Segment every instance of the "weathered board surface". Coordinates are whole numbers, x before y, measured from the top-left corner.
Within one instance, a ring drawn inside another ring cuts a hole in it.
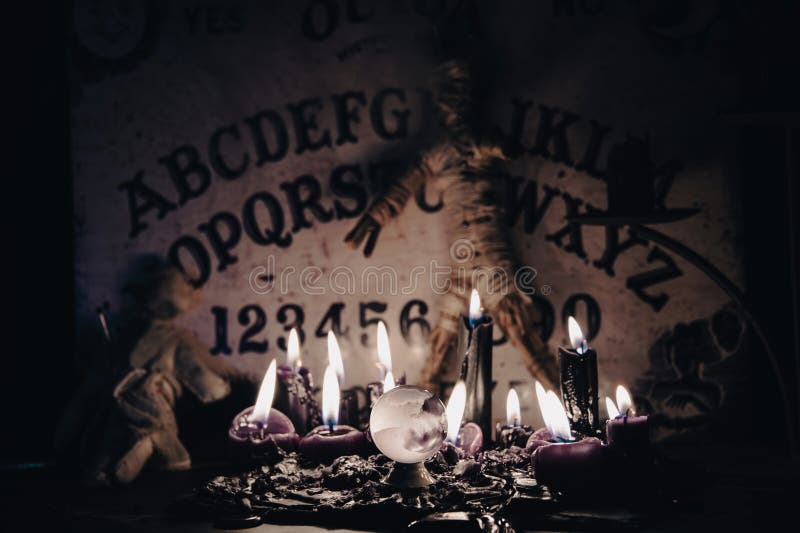
[[[426,357],[425,331],[436,323],[438,296],[431,283],[413,269],[451,265],[451,245],[435,195],[409,206],[397,223],[383,231],[371,259],[344,246],[343,239],[371,198],[384,187],[387,165],[411,156],[430,117],[425,90],[436,62],[430,17],[448,16],[464,2],[305,0],[294,2],[75,2],[74,21],[72,125],[78,312],[87,319],[103,301],[118,311],[128,270],[145,254],[177,258],[203,288],[203,302],[181,321],[219,354],[257,376],[274,356],[282,359],[287,326],[299,325],[304,333],[304,362],[320,378],[325,366],[325,332],[338,321],[348,384],[363,384],[376,378],[374,318],[386,320],[397,374],[405,371],[413,383]],[[485,45],[495,54],[491,105],[498,127],[521,140],[528,152],[513,164],[516,193],[509,197],[513,242],[523,264],[536,269],[536,298],[547,319],[547,340],[552,348],[566,343],[565,315],[572,312],[587,326],[600,359],[601,391],[610,395],[619,382],[633,388],[641,404],[703,428],[710,413],[732,412],[743,395],[744,327],[723,293],[692,265],[656,244],[643,242],[615,251],[613,230],[595,226],[568,226],[564,216],[607,207],[607,188],[603,176],[610,149],[630,136],[649,139],[653,166],[672,181],[664,199],[667,208],[699,207],[699,215],[655,227],[698,252],[740,287],[742,282],[739,196],[729,140],[719,114],[737,100],[737,85],[728,58],[732,11],[721,2],[651,3],[647,2],[557,0],[542,2],[477,3]],[[495,349],[494,419],[502,419],[508,386],[519,388],[525,421],[541,423],[530,380],[516,351],[505,343]],[[357,281],[351,291],[340,266],[350,268]],[[629,238],[624,226],[617,234],[619,244]],[[263,276],[276,276],[270,289]]]

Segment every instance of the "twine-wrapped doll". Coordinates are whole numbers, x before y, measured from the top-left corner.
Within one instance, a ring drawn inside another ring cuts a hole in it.
[[[422,385],[437,391],[448,353],[455,344],[459,315],[465,314],[468,296],[474,284],[485,307],[510,341],[520,352],[531,375],[552,389],[558,383],[556,361],[534,329],[539,317],[528,295],[522,293],[514,282],[517,265],[504,226],[504,214],[495,197],[499,179],[504,175],[507,159],[498,141],[481,134],[469,67],[464,61],[448,61],[439,66],[434,100],[443,131],[406,173],[393,183],[385,194],[374,201],[344,241],[355,249],[365,241],[365,256],[371,255],[381,228],[402,212],[410,197],[423,187],[441,190],[447,211],[448,229],[453,241],[451,253],[458,262],[454,267],[449,292],[442,298],[439,322],[430,335],[431,352],[420,379]]]
[[[131,342],[117,339],[112,343],[106,327],[110,347],[90,369],[75,397],[67,406],[56,433],[56,449],[66,458],[77,455],[85,478],[94,483],[128,482],[134,479],[146,465],[162,469],[185,469],[191,465],[191,458],[178,435],[178,422],[175,412],[179,398],[190,396],[201,405],[220,400],[230,394],[229,378],[234,377],[234,372],[209,356],[208,349],[192,333],[176,324],[175,320],[194,305],[198,295],[181,273],[162,264],[153,264],[128,288],[135,300],[130,318]]]

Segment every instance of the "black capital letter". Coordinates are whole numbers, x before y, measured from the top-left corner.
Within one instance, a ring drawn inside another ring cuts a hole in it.
[[[243,227],[248,236],[256,243],[262,245],[266,245],[275,244],[280,247],[288,247],[292,241],[292,237],[291,233],[281,236],[284,229],[284,217],[283,210],[278,201],[272,194],[265,192],[259,192],[249,197],[245,203],[243,208],[242,215]],[[263,204],[266,208],[270,218],[270,227],[262,230],[255,213],[255,206],[259,203]]]
[[[304,175],[295,179],[294,182],[284,182],[280,186],[286,193],[294,223],[293,222],[292,232],[296,232],[303,228],[308,228],[312,227],[312,223],[306,218],[305,213],[306,210],[310,211],[320,222],[329,222],[333,216],[332,210],[325,209],[319,202],[321,195],[321,188],[319,183],[312,175]],[[306,190],[306,195],[305,200],[301,198],[300,190],[301,188]]]
[[[672,257],[667,254],[657,247],[653,247],[646,259],[649,264],[658,261],[663,262],[665,266],[646,272],[630,276],[626,281],[626,287],[630,289],[642,300],[651,306],[656,312],[660,311],[667,302],[670,297],[665,293],[654,295],[646,293],[644,289],[653,285],[682,276],[682,271],[677,267]]]
[[[620,244],[619,241],[619,232],[620,228],[617,226],[606,226],[605,231],[605,248],[603,254],[600,259],[593,261],[593,264],[596,268],[604,270],[608,276],[614,277],[615,273],[613,267],[616,260],[620,254],[637,245],[645,246],[647,242],[628,231],[628,238]]]
[[[170,155],[160,158],[159,162],[167,168],[170,177],[179,193],[178,204],[183,205],[190,199],[198,197],[206,191],[210,184],[210,172],[207,167],[200,162],[200,154],[194,146],[185,145],[174,150]],[[195,175],[199,180],[194,187],[188,180],[190,175]],[[185,158],[184,163],[179,162],[180,158]]]
[[[228,180],[232,180],[242,176],[247,167],[249,160],[249,156],[246,152],[242,156],[238,167],[233,168],[227,165],[220,152],[220,146],[222,137],[227,135],[238,141],[240,138],[239,131],[236,125],[232,125],[220,128],[213,132],[209,141],[209,159],[212,166],[218,175],[223,178]]]
[[[533,180],[527,181],[521,193],[519,191],[519,185],[525,180],[521,177],[509,177],[508,182],[506,206],[507,218],[507,223],[511,228],[516,224],[521,213],[524,212],[523,230],[529,234],[535,230],[552,202],[553,197],[557,196],[559,191],[548,186],[543,187],[545,195],[541,203],[538,203],[537,181]]]
[[[168,261],[189,278],[190,282],[194,287],[198,288],[205,284],[209,278],[210,274],[210,258],[202,243],[196,238],[189,236],[182,236],[173,243],[168,252]],[[181,249],[185,249],[194,262],[197,269],[191,271],[185,267],[181,259]]]
[[[350,100],[354,101],[364,106],[366,105],[366,98],[363,92],[354,92],[350,91],[340,95],[332,95],[338,130],[339,134],[335,144],[340,145],[348,142],[353,143],[357,143],[358,139],[351,130],[350,125],[360,123],[359,110],[359,106],[347,107]]]
[[[594,120],[590,120],[591,130],[591,135],[584,155],[580,162],[576,165],[575,170],[584,171],[593,176],[600,177],[604,175],[604,172],[596,167],[597,160],[604,141],[607,134],[611,131],[611,127],[606,125],[601,124]]]
[[[149,226],[140,219],[144,214],[153,209],[157,209],[157,217],[160,221],[171,210],[175,209],[176,205],[154,190],[143,183],[143,171],[139,171],[133,179],[122,183],[118,186],[118,190],[127,192],[129,212],[131,227],[129,234],[129,238],[133,238]],[[144,201],[140,202],[137,197]]]
[[[406,99],[405,93],[402,89],[396,88],[387,88],[378,92],[374,98],[370,108],[370,116],[372,125],[375,132],[384,140],[391,140],[405,138],[408,132],[408,121],[411,111],[407,109],[402,110],[392,109],[391,114],[395,117],[396,127],[393,131],[389,131],[384,120],[384,107],[385,101],[388,96],[396,96],[400,102],[405,103]]]
[[[555,161],[564,163],[568,165],[573,165],[569,152],[568,140],[566,134],[566,130],[579,116],[564,111],[558,123],[554,123],[555,117],[559,112],[558,108],[539,105],[541,116],[539,122],[534,146],[531,150],[531,153],[548,157]],[[554,151],[550,152],[549,147],[552,143]]]
[[[331,190],[336,196],[354,200],[355,204],[353,207],[349,208],[337,199],[333,202],[337,220],[356,217],[365,209],[367,202],[367,192],[363,184],[363,174],[360,165],[342,165],[333,169],[330,176],[330,186]],[[353,180],[346,180],[345,177],[349,174],[353,176]]]
[[[330,133],[326,128],[317,140],[310,139],[310,133],[318,130],[317,116],[315,111],[321,110],[323,106],[319,99],[305,99],[296,104],[291,104],[287,106],[292,115],[293,122],[297,141],[297,146],[295,152],[299,154],[307,150],[315,151],[325,146],[331,147]],[[306,112],[310,110],[310,114]]]
[[[239,223],[235,216],[227,212],[220,212],[212,216],[207,224],[199,224],[198,230],[205,233],[219,261],[218,271],[224,271],[228,265],[233,264],[237,262],[237,257],[230,254],[230,250],[239,242],[241,235],[241,228]],[[227,237],[224,237],[220,231],[220,223],[227,227]]]
[[[572,253],[581,258],[587,257],[582,242],[582,225],[572,222],[568,222],[563,228],[551,234],[545,236],[546,240],[553,242],[557,246],[563,248],[567,253]],[[579,214],[579,207],[583,204],[582,200],[573,197],[566,192],[562,192],[561,195],[565,203],[567,217],[575,216]],[[569,241],[565,246],[561,243],[566,236]],[[542,186],[547,194],[549,187]]]
[[[256,164],[259,168],[267,162],[273,162],[280,161],[286,154],[288,150],[288,136],[286,127],[284,122],[280,115],[276,112],[271,110],[266,110],[244,120],[250,129],[255,145],[256,151],[258,158]],[[270,124],[274,133],[276,147],[274,151],[270,151],[262,126],[262,120],[267,120]]]

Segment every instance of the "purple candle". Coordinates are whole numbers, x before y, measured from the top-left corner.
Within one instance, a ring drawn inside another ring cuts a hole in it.
[[[539,382],[536,382],[536,392],[542,415],[546,425],[546,430],[537,430],[529,439],[525,449],[532,451],[531,462],[537,481],[556,491],[577,491],[594,488],[608,468],[607,453],[606,448],[599,439],[592,437],[577,441],[573,440],[566,412],[561,401],[553,391],[545,391]]]
[[[335,370],[329,365],[325,372],[323,383],[322,412],[323,412],[324,425],[316,427],[299,441],[299,452],[306,457],[321,463],[329,463],[338,457],[346,455],[368,455],[371,447],[364,433],[348,425],[338,425],[339,404],[339,383]]]
[[[287,363],[277,368],[277,393],[275,401],[275,407],[289,416],[298,432],[302,435],[318,425],[321,421],[316,401],[313,395],[310,371],[301,365],[300,349],[297,331],[293,328],[290,332],[287,347]]]
[[[293,451],[297,449],[298,438],[291,420],[278,410],[270,408],[274,394],[276,378],[276,363],[273,359],[264,376],[255,405],[247,408],[236,415],[233,420],[228,432],[232,462],[238,465],[248,465],[277,462],[282,455],[280,451]]]
[[[531,458],[531,462],[536,480],[551,489],[559,491],[582,491],[594,490],[599,482],[602,482],[608,470],[607,449],[598,438],[590,437],[575,442],[559,443],[550,443],[537,448]]]
[[[401,376],[402,383],[396,383],[394,378],[390,347],[387,330],[383,321],[379,321],[377,328],[377,345],[378,361],[377,365],[380,370],[382,381],[370,382],[367,386],[367,394],[371,408],[382,395],[392,389],[398,384],[405,384],[405,375]]]
[[[606,424],[606,437],[609,448],[627,458],[642,458],[649,457],[651,452],[650,439],[650,425],[648,416],[634,416],[632,400],[629,393],[625,387],[618,385],[616,392],[617,401],[616,405],[611,398],[606,397],[606,406],[610,418]]]
[[[480,426],[473,422],[468,422],[462,425],[462,420],[466,403],[466,384],[460,379],[453,389],[446,407],[446,411],[448,427],[445,441],[441,447],[446,454],[449,448],[456,448],[459,455],[473,456],[481,451],[483,446],[484,436]]]
[[[334,371],[337,378],[338,384],[337,396],[338,398],[338,411],[337,418],[339,424],[346,425],[359,425],[358,412],[358,397],[355,389],[344,389],[345,379],[344,365],[339,344],[333,331],[329,331],[327,335],[328,355],[328,367]]]

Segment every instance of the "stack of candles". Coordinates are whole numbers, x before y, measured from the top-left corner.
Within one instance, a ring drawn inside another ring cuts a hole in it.
[[[523,447],[529,452],[537,480],[555,490],[585,490],[618,470],[621,463],[635,468],[650,457],[649,422],[647,416],[635,416],[630,395],[620,384],[616,391],[616,401],[606,397],[606,407],[610,418],[606,424],[606,445],[597,436],[597,353],[592,350],[575,319],[569,316],[570,348],[560,348],[563,399],[536,381],[535,390],[545,427],[536,431],[522,422],[519,398],[516,389],[509,389],[506,405],[506,424],[496,424],[495,441],[502,448]],[[358,404],[353,390],[343,390],[345,376],[340,347],[334,334],[328,332],[328,363],[323,380],[321,424],[311,429],[308,425],[321,420],[312,393],[311,373],[301,364],[298,334],[292,329],[287,347],[287,363],[277,370],[273,359],[264,377],[255,405],[244,410],[235,417],[228,434],[236,463],[273,462],[285,451],[298,450],[306,457],[326,464],[343,455],[366,455],[375,451],[365,433],[358,428]],[[469,315],[464,317],[459,345],[463,351],[462,378],[454,387],[446,406],[447,432],[441,450],[448,462],[479,454],[489,433],[479,424],[485,422],[491,407],[487,402],[491,392],[491,319],[483,314],[477,294],[474,290]],[[380,380],[368,384],[370,405],[396,386],[387,332],[381,321],[377,328],[377,346]],[[279,393],[276,405],[289,416],[272,407],[277,380]],[[305,435],[301,440],[295,429]]]
[[[616,388],[617,403],[606,397],[606,403],[610,418],[606,425],[606,444],[596,437],[586,437],[587,431],[592,432],[596,422],[597,398],[590,392],[597,387],[591,382],[596,376],[596,354],[589,347],[577,323],[570,316],[570,335],[574,353],[567,353],[568,357],[591,355],[592,363],[583,358],[577,362],[573,360],[569,362],[573,384],[565,389],[562,381],[562,391],[569,391],[572,401],[564,401],[572,407],[572,427],[563,403],[553,391],[545,391],[539,382],[535,383],[537,396],[546,429],[535,432],[528,441],[527,449],[533,451],[532,463],[537,481],[553,489],[565,492],[584,492],[590,490],[599,483],[624,479],[643,471],[642,467],[650,460],[650,441],[648,417],[632,417],[632,402],[629,392],[621,385]],[[585,383],[586,388],[575,390],[575,384]],[[560,353],[569,351],[561,349]]]

